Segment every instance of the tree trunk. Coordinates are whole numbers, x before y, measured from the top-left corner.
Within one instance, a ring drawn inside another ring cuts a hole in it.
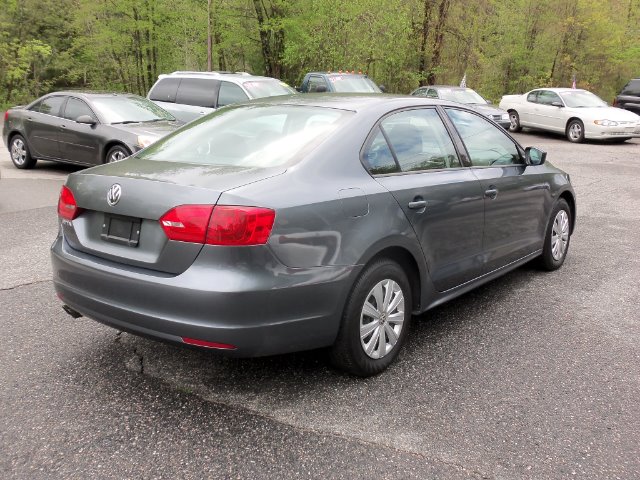
[[[444,31],[450,4],[450,0],[442,0],[439,7],[439,14],[435,32],[435,39],[432,58],[431,61],[431,69],[427,78],[427,83],[431,85],[435,84],[436,78],[435,68],[439,66],[443,47]]]
[[[429,34],[430,29],[429,28],[432,4],[432,0],[424,0],[424,13],[421,31],[420,42],[419,74],[420,76],[419,86],[423,86],[426,85],[426,53]]]

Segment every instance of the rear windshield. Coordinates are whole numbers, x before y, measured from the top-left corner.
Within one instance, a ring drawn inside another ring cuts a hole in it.
[[[471,104],[486,105],[487,101],[472,89],[455,89],[439,88],[438,90],[439,98],[450,101],[466,104]]]
[[[328,79],[331,83],[335,92],[350,93],[381,93],[381,91],[373,81],[367,77],[352,75],[341,75],[329,75]]]
[[[93,97],[91,100],[95,109],[104,120],[105,123],[113,124],[124,123],[150,122],[164,120],[176,120],[171,114],[145,98],[136,96],[106,96],[102,97]]]
[[[348,120],[353,112],[328,108],[285,105],[247,105],[225,108],[209,115],[162,139],[136,155],[139,159],[225,166],[252,167],[270,167],[282,165],[299,157],[318,144]]]
[[[258,81],[251,81],[243,82],[243,86],[250,94],[252,98],[259,98],[293,94],[297,92],[285,83],[277,80],[260,80]]]
[[[624,88],[621,94],[624,95],[635,95],[640,96],[640,79],[634,79],[629,82]]]

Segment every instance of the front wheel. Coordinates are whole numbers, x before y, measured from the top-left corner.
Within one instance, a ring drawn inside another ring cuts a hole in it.
[[[582,143],[585,137],[584,134],[584,127],[583,122],[577,119],[574,119],[569,122],[566,129],[566,134],[567,138],[570,142],[577,143]]]
[[[21,169],[28,169],[33,168],[37,160],[31,156],[28,146],[24,138],[20,135],[15,135],[11,140],[9,146],[10,156],[15,167]]]
[[[551,214],[544,241],[543,251],[540,259],[540,263],[543,268],[549,271],[555,270],[561,267],[565,260],[568,250],[570,241],[571,211],[567,203],[564,199],[560,199],[556,204]]]
[[[391,260],[383,259],[368,266],[357,280],[347,301],[338,337],[330,352],[330,360],[335,367],[352,374],[363,377],[375,375],[386,369],[396,358],[405,340],[410,322],[412,305],[411,291],[407,276],[401,266]]]
[[[515,133],[519,132],[523,129],[522,128],[519,121],[519,117],[518,113],[515,110],[509,111],[509,116],[510,122],[509,131]]]
[[[106,156],[106,163],[111,163],[120,161],[126,158],[131,155],[128,149],[120,145],[116,145],[109,150]]]

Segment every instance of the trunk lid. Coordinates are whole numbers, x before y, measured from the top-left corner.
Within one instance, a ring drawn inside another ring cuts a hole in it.
[[[67,182],[82,213],[72,221],[62,220],[63,234],[71,247],[82,252],[131,266],[151,269],[171,274],[179,274],[191,265],[202,248],[201,244],[168,240],[158,220],[167,211],[179,205],[192,204],[215,205],[222,192],[284,173],[285,168],[252,168],[198,165],[160,161],[140,160],[133,157],[124,161],[93,168],[70,175]],[[121,186],[118,202],[110,206],[107,195],[114,184]]]

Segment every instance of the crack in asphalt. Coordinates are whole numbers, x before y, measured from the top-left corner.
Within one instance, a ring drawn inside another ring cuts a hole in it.
[[[21,284],[12,286],[10,287],[6,287],[0,288],[0,291],[8,291],[23,287],[39,284],[50,282],[51,282],[50,278],[46,280],[39,280]]]

